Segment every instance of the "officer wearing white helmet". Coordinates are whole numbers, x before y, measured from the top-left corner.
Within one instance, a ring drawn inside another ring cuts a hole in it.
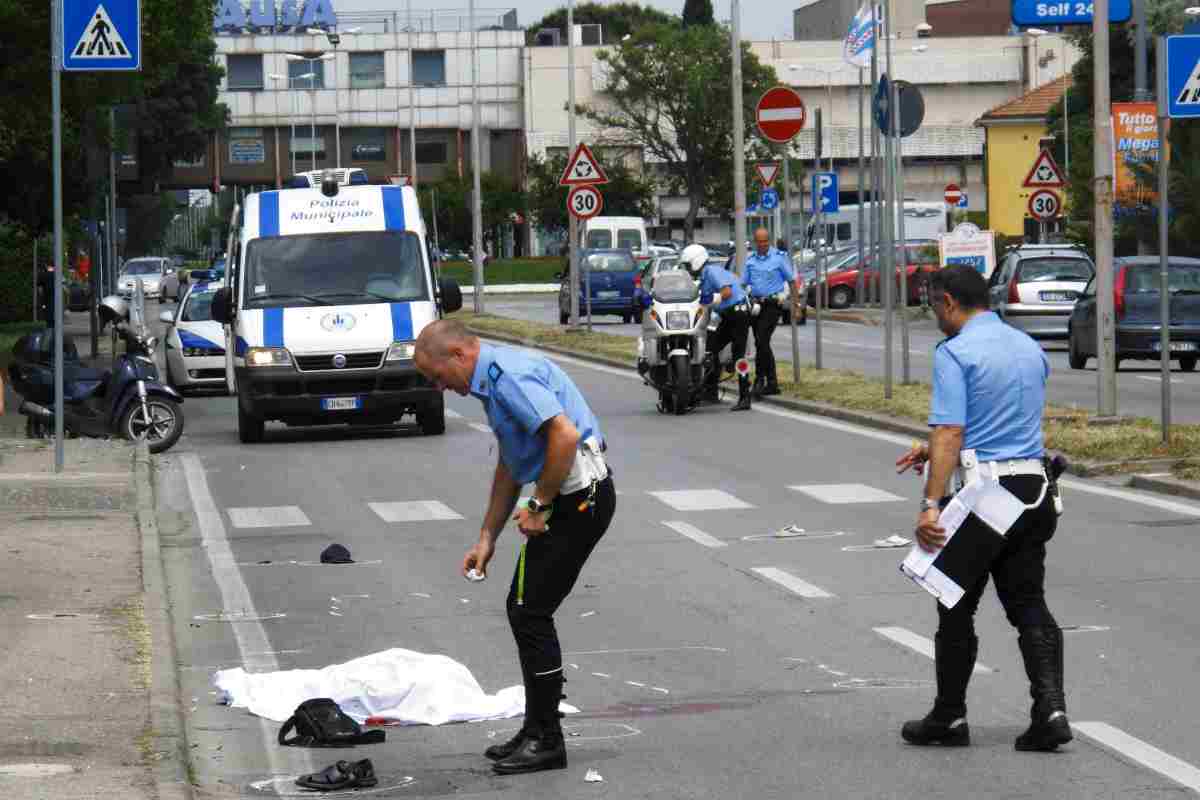
[[[731,344],[735,362],[745,357],[750,321],[749,306],[741,281],[727,269],[708,263],[708,250],[699,244],[690,244],[680,254],[681,263],[700,284],[701,303],[717,310],[721,316],[717,331],[708,340],[708,351],[718,354],[718,368],[708,379],[705,389],[706,400],[718,400],[718,384],[720,375],[719,354],[726,345]],[[739,398],[732,411],[748,410],[751,406],[750,381],[748,375],[739,375]]]

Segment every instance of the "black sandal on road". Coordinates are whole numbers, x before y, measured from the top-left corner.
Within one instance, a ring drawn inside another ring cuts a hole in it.
[[[370,759],[364,759],[356,762],[338,761],[318,773],[302,775],[294,781],[298,787],[326,791],[372,787],[378,783]]]

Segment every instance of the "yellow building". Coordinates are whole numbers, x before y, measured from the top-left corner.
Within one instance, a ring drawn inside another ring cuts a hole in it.
[[[1021,186],[1039,154],[1042,141],[1049,135],[1046,128],[1046,115],[1069,87],[1070,75],[1057,79],[985,113],[975,124],[985,129],[985,182],[989,229],[1007,236],[1027,236],[1030,241],[1037,241],[1039,223],[1029,216],[1027,206],[1031,190]],[[1064,192],[1056,190],[1061,200],[1065,200]]]

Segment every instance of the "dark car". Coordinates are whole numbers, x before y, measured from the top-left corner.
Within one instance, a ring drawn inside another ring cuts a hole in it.
[[[1160,268],[1157,255],[1117,259],[1114,263],[1114,309],[1116,320],[1116,363],[1126,359],[1157,360],[1161,359]],[[1170,358],[1178,361],[1182,371],[1194,372],[1200,352],[1200,259],[1171,257],[1168,262]],[[1068,323],[1069,363],[1073,369],[1083,369],[1089,357],[1096,356],[1096,320],[1097,316],[1096,281],[1094,277],[1085,287],[1082,295],[1076,302]]]
[[[614,315],[622,317],[624,322],[641,321],[642,309],[635,305],[636,279],[640,278],[640,267],[629,249],[585,249],[580,252],[579,292],[579,306],[581,315],[585,313],[588,305],[588,289],[590,285],[592,315]],[[563,279],[559,294],[560,323],[568,324],[570,311],[570,292],[569,281]]]

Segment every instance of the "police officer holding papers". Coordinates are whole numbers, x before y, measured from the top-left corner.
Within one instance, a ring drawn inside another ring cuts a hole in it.
[[[989,308],[985,278],[969,266],[951,266],[930,275],[930,301],[946,339],[937,346],[934,362],[929,444],[916,445],[896,462],[900,473],[911,467],[929,474],[915,532],[920,550],[937,554],[941,586],[952,588],[947,575],[972,576],[950,608],[939,596],[939,623],[935,641],[937,697],[931,710],[923,719],[904,723],[902,739],[916,745],[968,746],[965,695],[979,649],[973,619],[990,572],[1008,620],[1016,629],[1033,701],[1030,727],[1015,740],[1019,751],[1051,751],[1072,739],[1063,690],[1063,636],[1044,598],[1046,544],[1055,532],[1058,515],[1043,465],[1042,413],[1049,366],[1041,347],[1027,335],[1003,323]],[[939,514],[952,480],[960,508],[967,497],[971,512],[955,527],[951,513]]]
[[[756,373],[752,394],[757,398],[780,394],[778,384],[775,358],[771,346],[771,339],[788,300],[789,284],[795,280],[795,273],[790,259],[785,251],[772,249],[768,231],[760,226],[755,232],[755,252],[747,257],[743,271],[743,283],[750,296],[752,321],[756,353]]]
[[[719,354],[726,345],[732,344],[732,352],[735,362],[745,357],[750,318],[749,307],[743,286],[737,276],[721,267],[707,263],[709,253],[702,245],[692,244],[684,248],[680,255],[680,262],[699,283],[701,303],[717,310],[721,317],[716,333],[707,340],[708,351],[718,354],[717,372],[710,376],[706,390],[706,399],[715,402],[718,398],[718,385],[721,371]],[[750,382],[748,376],[739,375],[739,398],[732,411],[748,410],[751,406]]]
[[[513,517],[525,539],[508,595],[507,613],[518,650],[526,697],[524,726],[510,741],[486,749],[496,772],[510,774],[566,768],[566,753],[558,709],[564,681],[562,656],[553,615],[572,588],[594,546],[606,532],[615,511],[615,489],[603,455],[605,445],[598,421],[577,388],[562,370],[548,360],[510,348],[482,343],[457,321],[439,320],[425,327],[418,338],[413,361],[418,370],[442,391],[448,389],[480,399],[499,443],[499,454],[479,541],[464,556],[461,572],[470,580],[484,579],[496,541],[514,509],[523,486],[533,484],[531,495]]]

